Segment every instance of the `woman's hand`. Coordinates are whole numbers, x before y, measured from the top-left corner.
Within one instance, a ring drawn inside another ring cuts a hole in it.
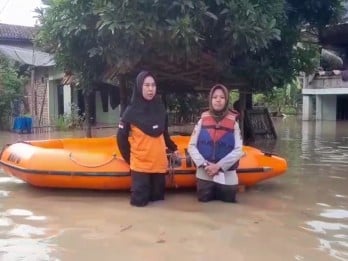
[[[179,150],[177,150],[173,152],[173,155],[177,157],[177,158],[181,158],[181,154],[180,154]]]
[[[209,176],[211,177],[217,175],[220,169],[220,166],[218,164],[212,163],[209,162],[207,166],[204,168],[208,175]]]
[[[173,152],[172,153],[170,159],[170,164],[172,164],[172,167],[179,167],[181,165],[182,159],[179,151],[177,150]]]

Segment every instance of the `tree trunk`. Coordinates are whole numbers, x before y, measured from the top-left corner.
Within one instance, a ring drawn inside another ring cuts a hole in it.
[[[24,111],[23,114],[26,114],[31,112],[29,103],[28,98],[25,98],[29,96],[28,92],[26,90],[25,92],[25,97],[22,98],[22,102],[24,107]]]
[[[252,93],[246,93],[245,96],[246,100],[245,105],[245,109],[252,109],[253,105],[252,104]]]
[[[84,91],[84,95],[85,111],[85,118],[86,136],[87,138],[91,138],[92,136],[91,127],[91,123],[90,102],[90,98],[91,94],[90,91],[86,91],[85,93]]]
[[[126,76],[124,75],[120,75],[120,116],[122,116],[127,106],[127,89]]]
[[[240,118],[239,125],[240,123],[241,134],[243,138],[244,144],[248,144],[251,138],[250,135],[250,131],[247,129],[251,127],[247,125],[249,124],[246,124],[246,111],[250,109],[252,109],[252,94],[250,93],[240,93]]]
[[[244,124],[246,104],[246,94],[240,92],[239,97],[239,108],[240,118],[239,122],[241,134],[244,140],[245,137]]]
[[[35,71],[33,67],[31,70],[31,79],[30,88],[31,104],[31,115],[35,120],[34,116],[36,116],[35,111],[35,90],[34,86],[35,80]]]

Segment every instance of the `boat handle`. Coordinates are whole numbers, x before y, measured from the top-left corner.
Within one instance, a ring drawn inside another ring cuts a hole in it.
[[[94,165],[87,165],[79,162],[75,159],[72,156],[72,152],[70,152],[69,155],[69,159],[75,163],[76,164],[84,167],[91,168],[95,168],[103,166],[108,164],[113,161],[113,160],[117,158],[115,153],[112,155],[111,159],[107,160],[107,161],[100,164]]]

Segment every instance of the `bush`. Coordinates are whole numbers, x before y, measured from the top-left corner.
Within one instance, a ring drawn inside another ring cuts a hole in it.
[[[17,72],[19,67],[16,64],[12,63],[5,58],[0,56],[0,127],[3,129],[9,127],[12,114],[11,107],[11,102],[15,100],[23,100],[24,94],[24,84],[28,79],[25,77],[19,77]]]
[[[83,126],[85,115],[80,115],[80,109],[75,103],[71,103],[71,113],[65,113],[62,115],[58,116],[57,121],[56,119],[55,126],[58,131],[59,130],[63,131],[75,129],[81,129]]]

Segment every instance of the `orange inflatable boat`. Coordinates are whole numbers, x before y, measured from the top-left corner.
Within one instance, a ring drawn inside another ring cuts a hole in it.
[[[6,146],[0,153],[0,165],[7,174],[14,176],[34,186],[56,188],[94,189],[101,190],[120,190],[129,189],[131,185],[129,166],[122,158],[117,146],[115,136],[100,138],[81,138],[61,139],[43,140],[20,142]],[[237,170],[240,185],[249,186],[282,174],[287,170],[287,162],[283,158],[263,152],[253,147],[243,146],[244,154]],[[187,152],[187,145],[189,141],[189,136],[171,136],[184,157],[179,165],[169,164],[167,178],[167,188],[194,187],[196,183],[195,174],[195,167]]]

